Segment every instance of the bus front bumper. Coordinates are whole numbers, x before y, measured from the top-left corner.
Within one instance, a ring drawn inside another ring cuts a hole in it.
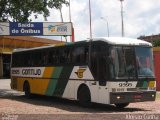
[[[144,92],[126,92],[114,93],[110,93],[110,104],[127,103],[138,102],[151,101],[155,101],[156,95],[156,91],[146,91]]]

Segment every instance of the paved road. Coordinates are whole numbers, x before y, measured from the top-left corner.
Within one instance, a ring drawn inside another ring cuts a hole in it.
[[[24,93],[11,90],[10,85],[10,79],[0,79],[0,98],[2,98],[8,96],[15,96],[13,95],[17,96],[20,95],[24,95]]]
[[[23,93],[21,92],[17,92],[10,89],[10,81],[9,79],[7,80],[0,80],[0,120],[12,120],[18,120],[16,119],[21,120],[21,119],[26,120],[48,120],[52,119],[57,120],[106,120],[132,120],[136,119],[141,120],[145,119],[148,120],[156,120],[160,119],[160,100],[156,100],[155,102],[133,103],[128,106],[127,108],[120,110],[115,107],[111,105],[102,105],[96,104],[91,108],[84,108],[80,106],[77,102],[68,100],[54,98],[52,97],[36,96],[35,98],[31,99],[27,99],[25,98]]]
[[[10,89],[10,79],[0,79],[0,89]]]

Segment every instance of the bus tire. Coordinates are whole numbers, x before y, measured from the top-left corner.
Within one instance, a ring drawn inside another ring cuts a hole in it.
[[[23,90],[25,94],[26,99],[27,98],[31,98],[32,96],[31,92],[30,91],[30,86],[28,81],[25,81],[24,83]]]
[[[81,85],[78,90],[77,97],[80,105],[84,107],[91,107],[91,97],[89,89],[86,85]]]
[[[122,109],[128,106],[130,104],[128,103],[118,103],[120,104],[115,104],[117,108]]]

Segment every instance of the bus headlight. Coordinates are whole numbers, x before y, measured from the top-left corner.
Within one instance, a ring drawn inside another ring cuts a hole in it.
[[[117,95],[117,99],[120,99],[122,97],[118,96]]]
[[[156,97],[154,96],[156,95],[152,94],[152,98]]]

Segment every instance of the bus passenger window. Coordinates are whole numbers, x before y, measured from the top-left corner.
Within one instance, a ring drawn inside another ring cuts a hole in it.
[[[88,47],[85,48],[84,57],[84,62],[87,63],[88,63],[89,56],[88,58],[89,52]]]
[[[47,51],[46,53],[45,51],[43,58],[43,64],[46,65],[47,65],[48,57]]]
[[[60,51],[59,60],[61,61],[59,61],[62,65],[65,61],[65,54],[64,50],[62,50]]]
[[[56,66],[58,64],[60,64],[60,50],[58,49],[56,49],[55,58],[55,62]]]
[[[87,62],[88,57],[87,59],[88,51],[88,49],[84,47],[79,47],[74,49],[72,54],[73,58],[72,60],[74,63],[81,64],[86,64]]]
[[[68,48],[64,50],[64,56],[63,54],[64,58],[64,63],[70,63],[71,56],[70,55],[70,49]]]
[[[54,61],[55,51],[54,50],[50,50],[49,53],[48,59],[48,63],[49,65],[53,65],[55,62]]]

